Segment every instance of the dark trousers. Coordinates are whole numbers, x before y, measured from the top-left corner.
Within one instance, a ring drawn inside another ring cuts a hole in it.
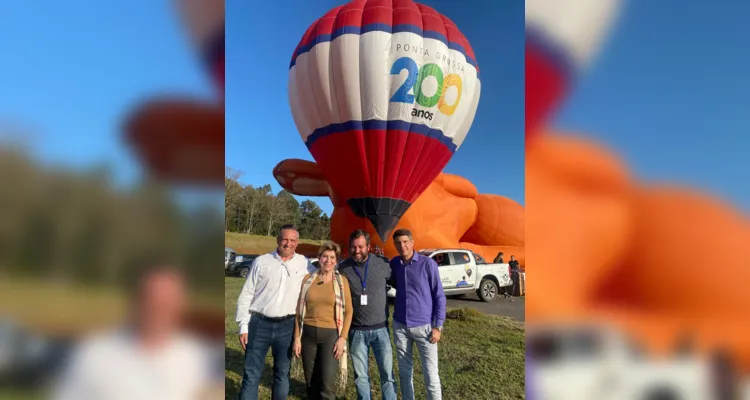
[[[310,326],[304,326],[301,342],[302,348],[302,357],[308,400],[335,400],[336,390],[337,375],[339,368],[339,361],[334,358],[333,350],[335,343],[338,338],[337,329],[321,328]]]
[[[255,315],[251,317],[248,329],[248,342],[246,348],[245,361],[242,384],[239,396],[239,400],[257,400],[260,381],[269,347],[272,351],[273,361],[273,374],[274,378],[272,392],[272,400],[284,400],[288,397],[294,326],[294,317],[281,321],[270,321]]]
[[[520,282],[521,276],[519,270],[511,270],[511,277],[513,282],[511,286],[509,291],[511,296],[520,296],[521,294],[521,289]]]

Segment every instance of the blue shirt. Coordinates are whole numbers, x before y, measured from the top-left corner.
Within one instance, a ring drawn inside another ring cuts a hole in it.
[[[392,270],[392,281],[396,290],[396,295],[393,319],[398,322],[411,328],[430,324],[434,327],[443,326],[446,314],[446,299],[439,274],[437,262],[415,252],[409,263],[405,264],[401,257],[396,257],[389,262]]]

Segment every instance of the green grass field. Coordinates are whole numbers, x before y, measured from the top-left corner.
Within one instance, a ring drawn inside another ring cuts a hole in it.
[[[0,399],[5,400],[40,400],[45,399],[50,397],[45,394],[38,391],[15,391],[7,389],[0,389]]]
[[[506,318],[485,315],[470,309],[449,310],[439,350],[440,373],[443,389],[443,398],[447,400],[480,399],[496,400],[509,399],[524,399],[525,378],[524,374],[525,350],[523,325]],[[227,277],[225,281],[226,329],[226,399],[235,399],[241,384],[244,354],[238,341],[237,328],[234,318],[237,298],[243,283],[241,278]],[[290,394],[288,399],[305,399],[304,379],[298,366],[293,365]],[[270,397],[272,359],[269,352],[261,383],[260,398],[266,399]],[[425,399],[424,388],[419,362],[415,353],[415,369],[414,384],[417,399]],[[372,381],[373,399],[380,399],[378,374],[373,357],[371,355],[370,376]],[[347,390],[338,394],[340,399],[356,399],[352,367],[350,363]],[[394,371],[398,383],[398,367],[394,353]]]
[[[225,232],[225,246],[233,249],[241,253],[256,254],[261,254],[272,251],[276,246],[276,237],[254,235],[232,232]],[[320,245],[322,241],[308,240],[302,239],[299,244]]]
[[[57,284],[39,279],[9,279],[0,281],[0,315],[19,321],[32,330],[38,330],[46,334],[61,335],[74,337],[98,329],[119,323],[126,314],[128,304],[125,295],[120,289],[102,286],[91,286],[76,284]],[[198,293],[190,296],[190,304],[195,309],[220,312],[220,294],[216,293],[206,294]]]

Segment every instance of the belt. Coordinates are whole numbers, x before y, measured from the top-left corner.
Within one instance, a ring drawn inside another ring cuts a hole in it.
[[[387,322],[383,322],[378,324],[372,325],[356,325],[352,324],[351,326],[351,330],[365,331],[369,331],[384,328],[388,327],[387,326]]]
[[[266,321],[273,322],[280,322],[295,318],[295,315],[290,315],[279,317],[271,317],[258,313],[254,313],[253,312],[252,317],[256,317]]]

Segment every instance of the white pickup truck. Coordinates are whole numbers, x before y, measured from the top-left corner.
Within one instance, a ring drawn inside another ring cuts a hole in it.
[[[527,359],[526,380],[532,382],[535,398],[552,400],[605,399],[629,400],[634,399],[714,399],[733,398],[750,399],[749,392],[737,393],[737,397],[723,397],[716,394],[717,385],[726,384],[736,386],[736,390],[747,390],[749,381],[728,370],[722,360],[706,358],[690,351],[699,349],[688,346],[677,350],[672,357],[652,358],[638,342],[613,326],[598,321],[580,322],[529,326],[526,332],[526,349]]]
[[[462,295],[475,292],[482,301],[488,302],[493,300],[499,292],[501,287],[511,286],[513,282],[511,278],[509,264],[489,264],[479,255],[469,250],[461,249],[425,249],[417,252],[421,255],[432,258],[438,264],[440,277],[444,291],[447,296]],[[387,293],[389,297],[395,297],[396,289],[389,286]]]

